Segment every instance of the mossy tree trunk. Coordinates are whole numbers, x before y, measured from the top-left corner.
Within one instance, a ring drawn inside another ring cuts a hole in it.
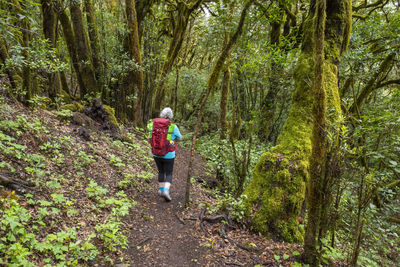
[[[220,103],[220,139],[225,139],[228,126],[227,118],[228,104],[228,98],[230,89],[231,73],[230,68],[231,67],[227,66],[224,72],[222,83],[222,87]]]
[[[160,1],[161,0],[135,0],[135,5],[137,17],[138,31],[139,44],[140,43],[141,43],[143,32],[143,27],[142,23],[147,15],[150,13],[151,9],[152,6]]]
[[[95,76],[89,43],[87,33],[83,21],[83,17],[81,7],[81,0],[70,0],[70,7],[71,19],[75,38],[74,41],[76,44],[76,52],[78,60],[79,72],[80,70],[82,80],[86,89],[86,93],[90,95],[95,96],[99,89],[97,83]],[[85,95],[81,95],[81,97]]]
[[[86,13],[86,17],[88,28],[88,32],[90,44],[92,60],[96,79],[97,80],[101,90],[103,86],[104,82],[104,65],[101,58],[100,53],[100,49],[99,36],[97,24],[92,0],[84,0],[84,9]]]
[[[65,42],[67,46],[69,54],[72,64],[72,66],[75,72],[79,87],[81,96],[86,95],[87,91],[85,84],[80,71],[78,58],[77,53],[77,46],[76,46],[74,33],[72,29],[71,22],[65,10],[62,6],[57,6],[59,20],[63,30],[63,34]]]
[[[319,232],[322,210],[322,205],[324,189],[323,185],[326,177],[325,172],[326,154],[327,150],[326,133],[326,98],[324,86],[324,48],[326,9],[326,0],[316,0],[315,31],[314,37],[315,41],[315,70],[313,86],[314,101],[313,106],[313,118],[314,120],[312,138],[312,155],[310,161],[310,179],[308,189],[308,218],[304,243],[304,260],[312,266],[319,266],[319,256],[316,246],[317,236]]]
[[[224,70],[221,88],[220,109],[220,115],[219,119],[220,123],[220,140],[226,139],[226,135],[228,128],[227,114],[228,112],[228,99],[230,90],[231,74],[229,63],[227,63]],[[235,8],[235,4],[236,3],[232,2],[229,7],[230,11],[229,21],[232,22],[234,10]],[[226,31],[223,46],[227,45],[229,41],[230,37],[230,33]]]
[[[133,107],[131,108],[127,118],[133,119],[137,125],[143,125],[142,111],[143,81],[143,74],[141,69],[142,61],[141,63],[140,47],[138,31],[138,24],[137,17],[134,0],[126,0],[126,12],[128,33],[126,39],[127,37],[127,47],[128,53],[131,59],[135,60],[139,68],[135,70],[129,72],[124,82],[124,85],[127,95],[136,95],[136,100],[132,101],[129,104]]]
[[[48,40],[50,47],[55,49],[57,44],[56,43],[57,38],[56,34],[57,16],[53,6],[55,4],[48,0],[41,0],[42,20],[43,30],[45,38]],[[54,99],[61,90],[61,82],[60,73],[55,72],[53,73],[47,73],[48,81],[48,94],[50,98]]]
[[[6,67],[6,62],[9,58],[8,50],[7,47],[6,42],[5,42],[3,37],[0,32],[0,63],[4,65],[2,66],[5,66],[5,70],[11,86],[14,89],[21,85],[21,77],[11,68]]]
[[[177,109],[178,97],[179,79],[179,72],[181,65],[177,66],[176,65],[175,72],[176,70],[175,84],[174,88],[171,94],[170,100],[171,106],[176,113]]]
[[[29,50],[31,35],[30,26],[29,21],[27,16],[19,21],[17,26],[21,29],[21,34],[19,37],[19,41],[22,47],[24,47],[22,54],[26,63],[22,66],[22,88],[25,93],[24,102],[27,105],[33,94],[32,90],[31,81],[31,71],[28,63],[30,59]],[[21,2],[17,0],[12,0],[10,4],[10,9],[14,9],[18,13],[22,15],[25,13],[21,6]]]
[[[374,89],[378,87],[378,85],[384,81],[390,71],[394,61],[396,54],[394,53],[390,53],[384,60],[381,64],[378,70],[368,81],[364,88],[363,88],[358,96],[350,108],[349,111],[354,114],[354,113],[359,112],[359,110],[364,102],[368,97],[374,90]]]
[[[252,179],[245,191],[247,198],[245,202],[247,214],[251,218],[254,228],[263,233],[275,233],[281,238],[289,242],[299,242],[303,240],[303,235],[299,230],[297,218],[300,214],[301,208],[305,198],[306,186],[310,179],[310,157],[312,153],[312,140],[313,118],[311,117],[314,100],[311,85],[315,78],[313,74],[314,66],[314,53],[313,22],[315,14],[315,1],[311,1],[309,16],[303,26],[304,31],[302,45],[302,50],[294,73],[295,91],[289,115],[282,131],[277,140],[277,145],[269,152],[264,153],[260,158],[255,168]],[[351,29],[351,1],[333,0],[327,3],[327,16],[325,32],[325,59],[323,72],[324,80],[324,87],[328,110],[333,110],[332,121],[340,115],[340,103],[337,79],[338,66],[341,54],[347,47]]]

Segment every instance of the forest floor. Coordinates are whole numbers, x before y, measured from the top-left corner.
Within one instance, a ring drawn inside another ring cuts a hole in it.
[[[231,230],[226,233],[228,239],[221,237],[220,230],[224,222],[215,222],[211,223],[200,221],[199,216],[204,207],[212,208],[216,201],[212,190],[208,190],[198,183],[193,183],[191,195],[192,205],[187,209],[183,209],[184,203],[187,168],[190,157],[190,152],[180,147],[175,160],[173,182],[171,189],[172,202],[167,202],[157,194],[158,184],[156,174],[153,180],[151,186],[138,194],[135,198],[139,203],[137,212],[135,212],[128,218],[131,229],[129,240],[130,245],[124,258],[129,262],[128,266],[273,266],[293,266],[297,255],[303,249],[298,245],[276,242],[257,234],[252,234],[249,230],[234,224],[230,221]],[[208,172],[205,161],[197,154],[194,161],[194,170],[193,177],[205,177]]]

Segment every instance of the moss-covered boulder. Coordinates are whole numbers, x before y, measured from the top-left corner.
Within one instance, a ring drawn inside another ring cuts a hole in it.
[[[100,124],[102,130],[106,130],[110,131],[112,135],[116,137],[120,135],[120,128],[118,122],[116,118],[114,109],[111,107],[102,103],[100,99],[94,99],[90,105],[84,109],[84,113],[95,121]]]
[[[84,106],[77,102],[75,102],[73,103],[60,106],[59,110],[69,110],[73,112],[79,112],[83,111],[84,107]]]
[[[103,105],[103,107],[107,113],[108,115],[108,121],[111,127],[111,128],[115,128],[119,129],[119,125],[115,115],[115,110],[111,107],[107,105]]]

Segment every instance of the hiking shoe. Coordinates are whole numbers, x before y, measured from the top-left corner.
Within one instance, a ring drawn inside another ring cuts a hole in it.
[[[162,192],[161,190],[161,195],[167,202],[171,201],[171,198],[169,192],[170,191],[164,190]]]

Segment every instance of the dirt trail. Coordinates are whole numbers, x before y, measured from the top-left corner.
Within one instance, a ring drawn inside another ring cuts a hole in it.
[[[172,201],[168,203],[162,198],[157,195],[158,186],[157,177],[153,178],[152,184],[150,189],[140,193],[136,198],[139,203],[139,211],[142,214],[133,214],[130,222],[133,226],[129,239],[128,257],[130,266],[212,266],[213,264],[207,263],[205,257],[210,251],[200,245],[200,241],[196,230],[194,221],[185,221],[185,225],[177,218],[177,213],[182,210],[184,204],[185,188],[188,162],[190,157],[190,153],[180,147],[175,160],[173,180],[170,193],[171,193]],[[204,169],[204,164],[199,156],[196,156],[194,164],[194,175],[198,174]]]

